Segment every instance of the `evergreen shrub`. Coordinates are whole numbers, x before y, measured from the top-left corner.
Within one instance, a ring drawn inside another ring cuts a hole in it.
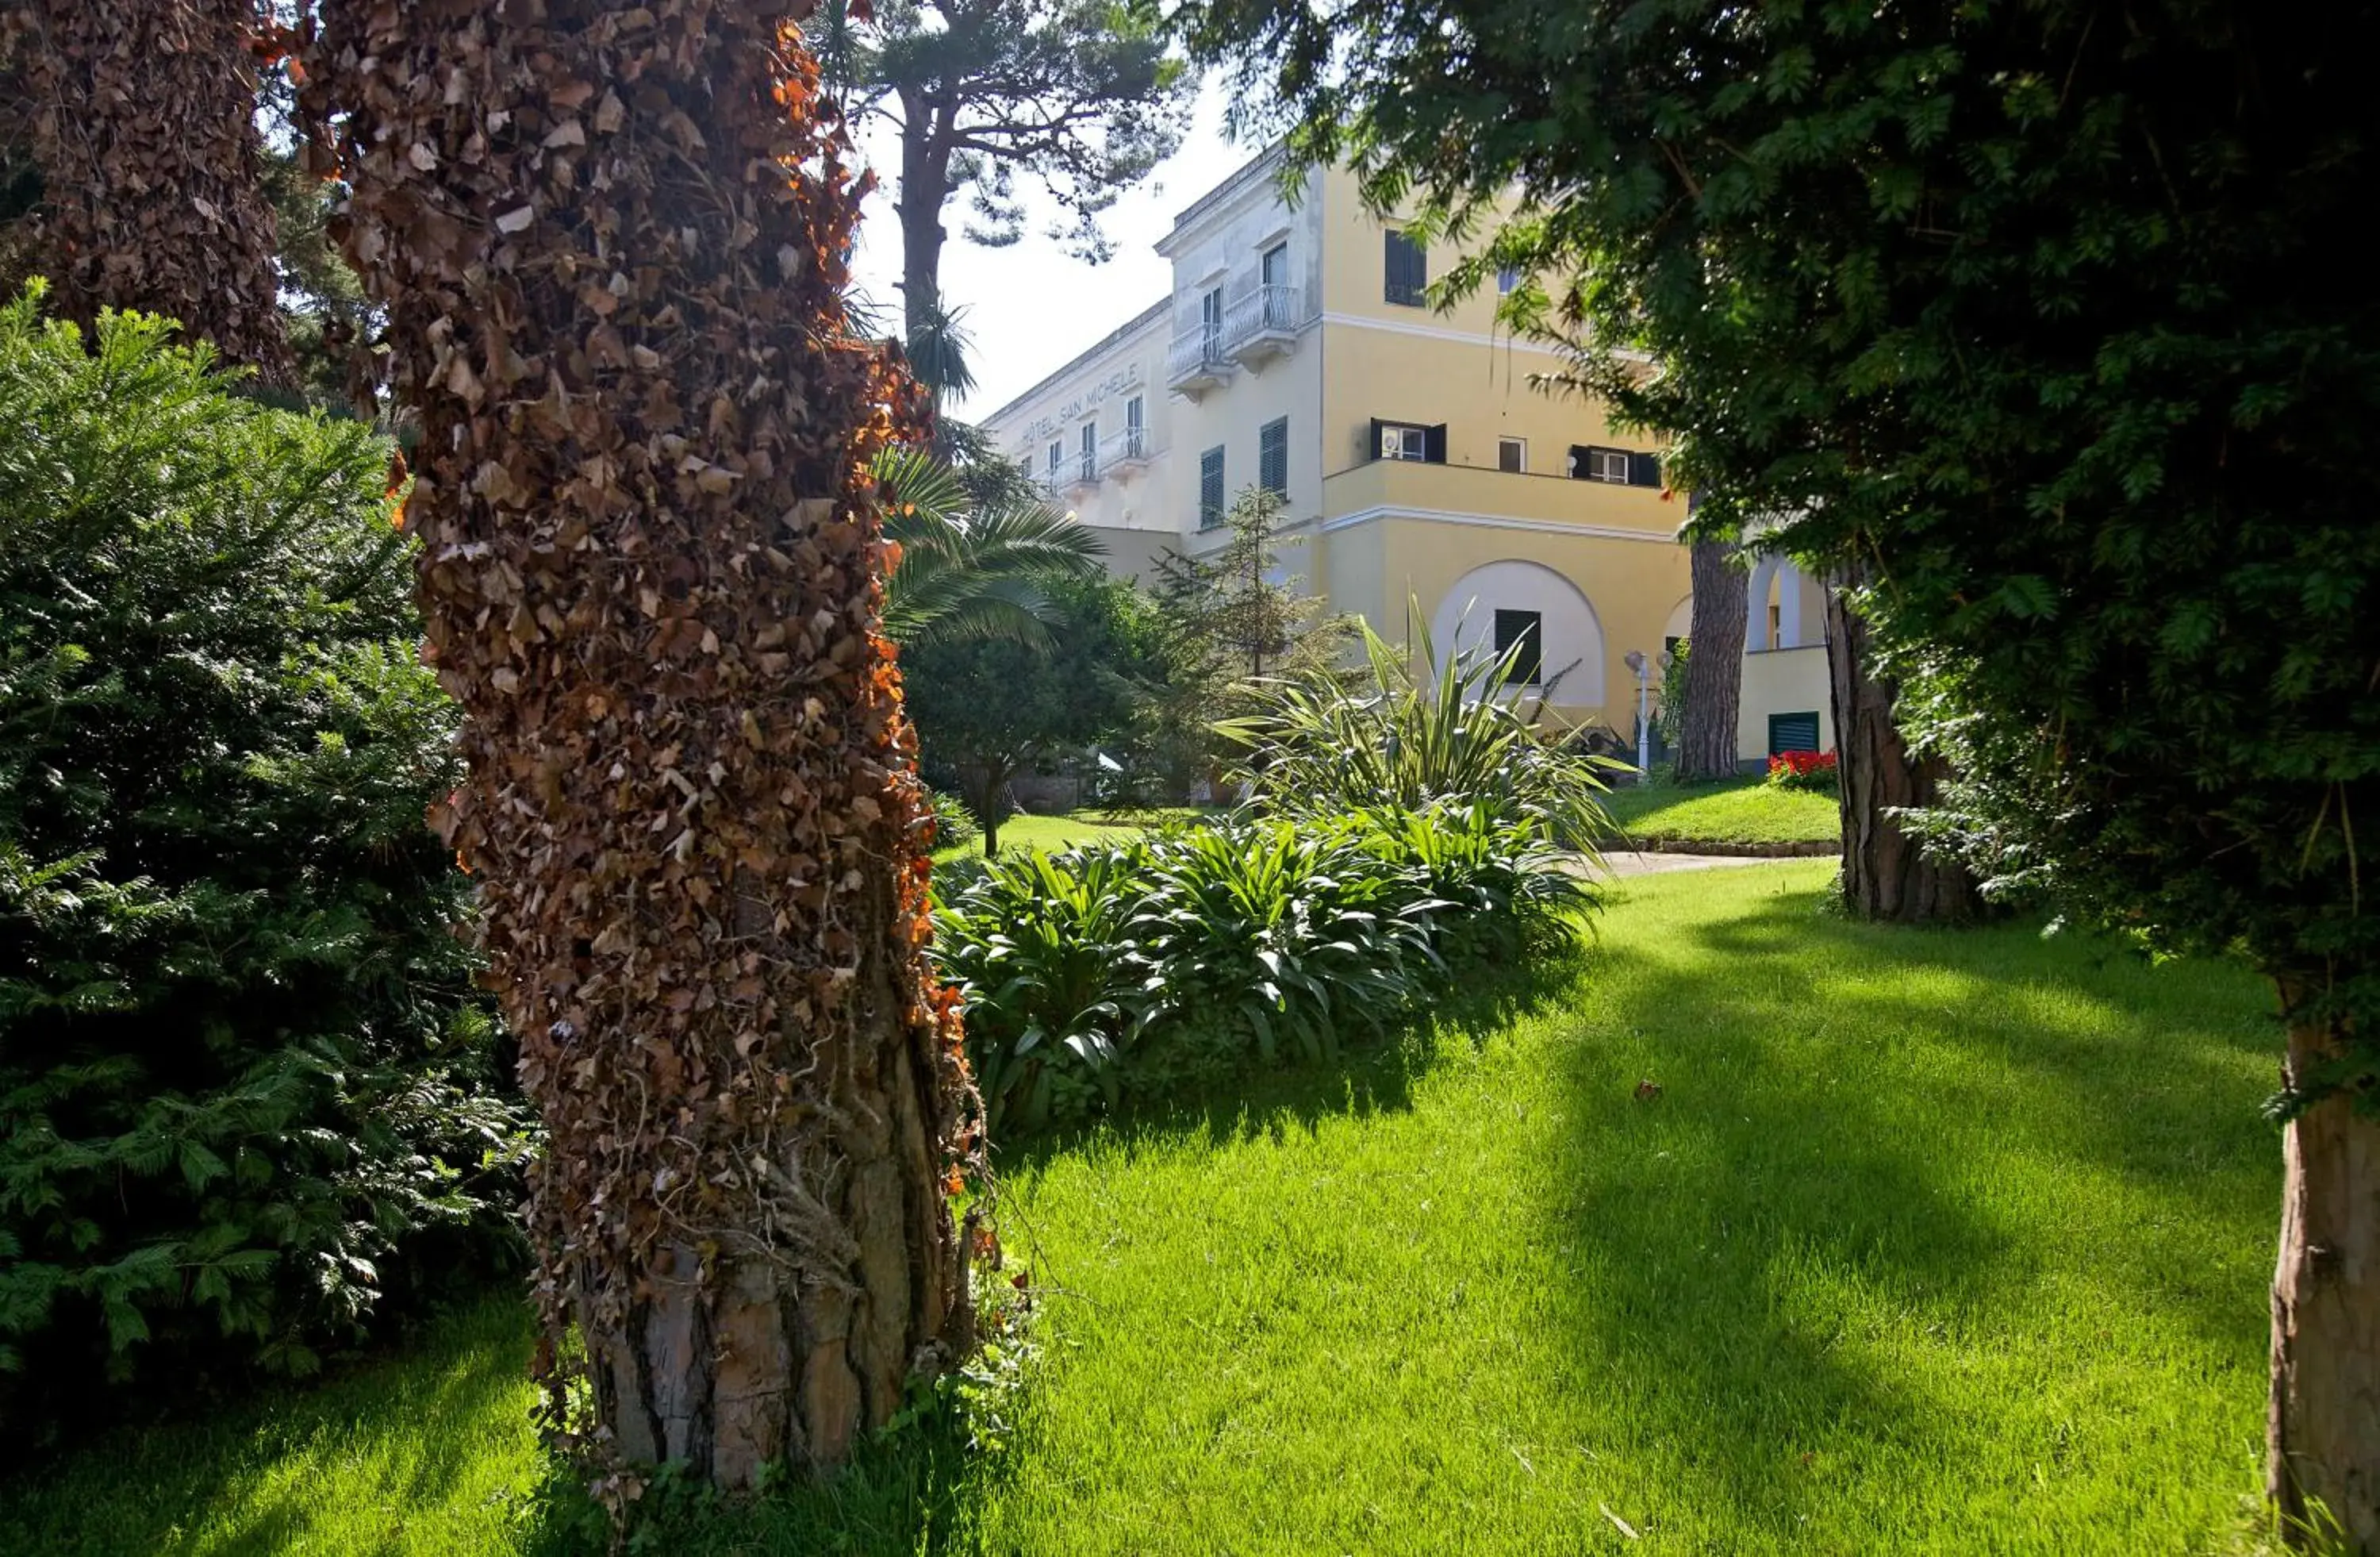
[[[424,825],[424,809],[455,783],[451,707],[418,659],[408,541],[394,524],[387,442],[362,425],[277,411],[241,396],[155,318],[110,316],[89,351],[72,326],[41,320],[36,289],[0,308],[0,1430],[43,1435],[114,1385],[249,1369],[303,1374],[402,1293],[508,1257],[516,1174],[529,1132],[457,926],[468,884]]]

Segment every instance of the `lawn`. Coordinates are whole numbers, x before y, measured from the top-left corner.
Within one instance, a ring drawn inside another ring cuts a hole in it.
[[[1840,838],[1839,802],[1834,795],[1775,787],[1757,777],[1684,786],[1660,781],[1614,789],[1602,803],[1626,844],[1751,845],[1832,843]]]
[[[1103,813],[1075,813],[1053,816],[1019,813],[1002,823],[999,835],[1002,854],[1027,849],[1052,853],[1086,844],[1123,839],[1141,833],[1158,821],[1198,815],[1190,810],[1169,810],[1131,817]],[[982,839],[978,837],[965,843],[935,850],[933,857],[937,862],[982,858]]]
[[[1957,934],[1852,926],[1823,908],[1824,861],[1649,877],[1621,888],[1594,943],[1525,988],[1480,992],[1435,1031],[1338,1077],[1280,1077],[1236,1103],[1011,1155],[1008,1237],[1045,1283],[1044,1352],[1008,1452],[989,1461],[885,1452],[837,1488],[711,1522],[657,1548],[675,1553],[946,1551],[1029,1554],[1271,1552],[2192,1552],[2244,1550],[2252,1538],[2278,1148],[2255,1111],[2275,1072],[2265,992],[2233,968],[2144,963],[2022,926]],[[125,1436],[0,1490],[0,1551],[80,1552],[557,1552],[514,1512],[535,1480],[518,1310],[492,1303],[404,1357],[256,1416]]]

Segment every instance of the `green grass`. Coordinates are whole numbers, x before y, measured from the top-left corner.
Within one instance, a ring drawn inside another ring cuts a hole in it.
[[[1839,803],[1835,796],[1774,787],[1758,777],[1685,786],[1660,781],[1616,789],[1604,799],[1604,807],[1626,843],[1706,843],[1735,845],[1833,842],[1840,838]]]
[[[1822,909],[1823,861],[1646,878],[1619,888],[1597,942],[1491,1016],[1480,996],[1438,1032],[1334,1076],[1275,1077],[1244,1102],[1013,1154],[1006,1171],[1011,1252],[1047,1283],[1044,1353],[1009,1452],[990,1461],[881,1452],[837,1487],[713,1520],[656,1547],[673,1553],[1873,1552],[2175,1553],[2241,1551],[2252,1539],[2277,1143],[2257,1116],[2276,1048],[2261,987],[2227,967],[2147,965],[2021,926],[1952,934],[1853,926]],[[134,1435],[1,1492],[0,1551],[523,1551],[499,1492],[533,1476],[517,1322],[491,1312],[396,1367],[291,1401],[273,1421]]]
[[[59,1465],[38,1465],[0,1486],[0,1553],[62,1557],[174,1553],[180,1557],[348,1556],[423,1557],[513,1551],[528,1498],[546,1473],[529,1417],[536,1393],[528,1381],[531,1323],[524,1302],[507,1293],[436,1323],[400,1356],[364,1366],[324,1384],[192,1423],[122,1433]]]
[[[1003,854],[1025,850],[1052,853],[1087,844],[1119,840],[1140,834],[1159,817],[1195,814],[1188,812],[1169,812],[1128,819],[1085,813],[1050,816],[1020,813],[1005,821],[1000,830],[1000,845]],[[933,851],[936,862],[982,857],[983,844],[980,838]]]

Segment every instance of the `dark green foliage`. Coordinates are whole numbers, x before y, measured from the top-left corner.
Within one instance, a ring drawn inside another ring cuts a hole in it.
[[[526,1116],[496,1081],[496,1036],[455,931],[468,886],[422,823],[424,808],[455,782],[450,708],[416,656],[408,545],[389,522],[387,444],[360,426],[277,412],[229,393],[154,320],[112,317],[90,357],[72,327],[41,322],[31,295],[0,310],[0,1420],[16,1427],[103,1371],[113,1380],[205,1365],[306,1371],[433,1257],[443,1274],[510,1247],[506,1218]]]
[[[1488,205],[1518,187],[1519,212],[1451,287],[1512,265],[1539,278],[1507,299],[1516,326],[1572,343],[1575,373],[1635,421],[1683,433],[1675,466],[1720,532],[1759,515],[1798,515],[1773,541],[1812,565],[1856,556],[1875,581],[1859,603],[1911,699],[1903,721],[1965,768],[1963,833],[1993,872],[2012,862],[2075,910],[2179,949],[2241,948],[2355,1054],[2366,1105],[2380,1109],[2380,915],[2370,911],[2355,828],[2380,817],[2379,529],[2380,308],[2360,245],[2380,137],[2364,62],[2380,43],[2380,12],[2366,5],[2272,7],[2223,0],[2048,0],[1918,6],[1796,3],[1716,10],[1699,0],[1462,0],[1318,6],[1223,0],[1184,9],[1196,41],[1287,97],[1307,153],[1353,159],[1376,199],[1427,196],[1449,226],[1492,222]],[[1645,378],[1616,351],[1648,349],[1663,370]]]
[[[1126,584],[1080,582],[1045,577],[1034,585],[1050,607],[1046,642],[988,637],[929,639],[903,655],[907,699],[929,772],[948,774],[985,833],[986,854],[996,853],[1000,824],[1012,813],[1009,788],[1016,775],[1077,753],[1099,742],[1127,738],[1141,717],[1150,676],[1161,672],[1147,647],[1146,608]]]
[[[1515,961],[1569,933],[1594,900],[1590,885],[1543,842],[1538,826],[1500,815],[1493,806],[1451,803],[1418,810],[1386,809],[1305,821],[1236,820],[1113,845],[992,862],[938,918],[938,959],[965,991],[967,1048],[994,1125],[1033,1125],[1169,1091],[1259,1063],[1335,1060],[1343,1037],[1380,1032],[1473,967]]]

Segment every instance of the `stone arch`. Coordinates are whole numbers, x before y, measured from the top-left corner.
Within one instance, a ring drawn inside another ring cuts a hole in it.
[[[1554,683],[1554,703],[1576,707],[1600,707],[1606,699],[1605,640],[1599,618],[1587,596],[1566,575],[1538,563],[1503,558],[1470,569],[1441,598],[1431,616],[1431,639],[1439,655],[1493,652],[1494,613],[1499,609],[1536,611],[1540,615],[1543,665],[1548,680]]]

